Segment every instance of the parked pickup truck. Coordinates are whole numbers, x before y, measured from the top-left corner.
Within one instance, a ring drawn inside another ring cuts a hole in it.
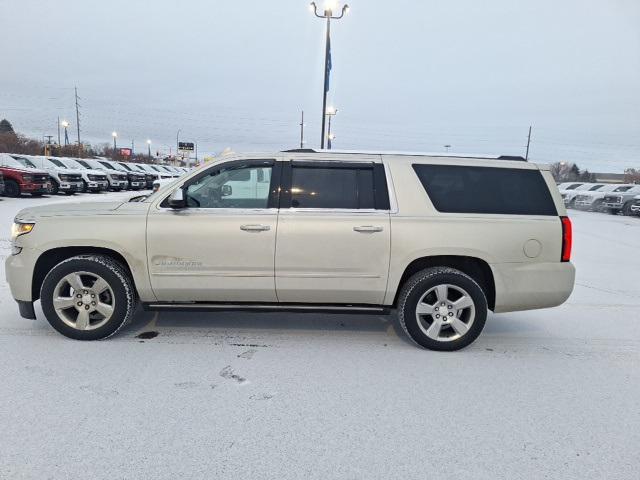
[[[82,177],[84,187],[84,191],[93,192],[99,192],[108,190],[109,184],[106,174],[102,171],[86,167],[86,166],[78,161],[81,159],[67,158],[59,158],[57,159],[70,169],[74,169],[80,172]]]
[[[116,191],[127,189],[129,185],[127,173],[115,169],[108,163],[103,163],[103,159],[80,159],[77,161],[88,168],[95,169],[103,172],[107,177],[109,186],[109,190]]]
[[[40,196],[49,192],[51,186],[50,181],[50,176],[46,171],[38,169],[21,155],[8,154],[0,153],[0,173],[2,173],[4,184],[3,195],[10,197],[18,197],[23,193],[27,193],[33,196]]]
[[[77,170],[69,168],[56,157],[34,156],[25,156],[33,164],[38,168],[48,171],[51,178],[51,194],[63,193],[70,195],[84,191],[84,187],[81,172]]]
[[[634,215],[640,215],[640,195],[636,195],[638,196],[635,196],[630,208],[631,214]]]
[[[614,192],[606,195],[603,200],[603,208],[607,211],[612,214],[622,213],[624,215],[631,215],[631,206],[636,195],[640,194],[640,185],[629,186],[621,187]]]
[[[221,309],[388,312],[396,308],[400,324],[415,344],[435,350],[457,350],[471,343],[482,332],[488,311],[503,312],[552,307],[562,304],[573,290],[575,270],[570,260],[572,237],[571,224],[549,169],[512,157],[439,156],[303,150],[253,155],[231,155],[202,166],[152,194],[132,202],[78,203],[27,208],[17,213],[12,230],[12,254],[6,261],[6,277],[22,316],[35,319],[33,302],[39,299],[45,316],[54,329],[71,338],[91,341],[115,334],[132,316],[139,300],[146,309],[190,310]]]
[[[574,209],[586,210],[601,211],[603,202],[605,196],[610,193],[619,191],[630,185],[611,184],[607,184],[594,190],[590,189],[586,191],[579,191],[575,196],[573,204]]]

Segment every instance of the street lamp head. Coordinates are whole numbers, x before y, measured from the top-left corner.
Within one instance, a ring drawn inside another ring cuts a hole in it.
[[[65,129],[66,128],[69,126],[69,122],[65,120],[64,119],[61,123],[61,127],[62,125]]]
[[[342,13],[343,15],[349,13],[350,9],[350,6],[347,4],[345,4],[342,9]]]
[[[338,110],[335,107],[331,106],[329,107],[327,107],[326,114],[329,115],[333,115],[337,114]]]
[[[112,132],[112,137],[116,138],[117,136],[117,132],[115,131]]]
[[[337,137],[333,134],[329,134],[328,136],[329,140],[333,140]]]
[[[150,139],[149,139],[145,142],[149,145],[151,145],[151,143],[152,143]]]
[[[309,5],[309,10],[313,13],[315,13],[317,10],[317,6],[315,2],[311,2]]]

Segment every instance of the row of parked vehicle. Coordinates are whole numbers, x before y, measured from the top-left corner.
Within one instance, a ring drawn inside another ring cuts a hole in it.
[[[169,181],[186,173],[188,169],[176,166],[115,161],[104,158],[81,158],[55,157],[0,153],[0,194],[11,197],[17,197],[24,193],[38,196],[46,194],[90,192],[154,189],[154,182]]]
[[[640,215],[640,185],[632,184],[612,184],[600,183],[566,182],[558,185],[562,197],[567,208],[572,208],[591,211],[605,212],[613,214],[634,215]]]

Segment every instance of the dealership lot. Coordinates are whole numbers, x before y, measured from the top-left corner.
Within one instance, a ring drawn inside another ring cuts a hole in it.
[[[258,313],[156,313],[139,311],[133,323],[115,337],[105,342],[83,343],[65,339],[50,328],[37,306],[38,321],[21,320],[4,281],[0,295],[0,421],[5,432],[0,440],[0,478],[62,478],[89,475],[95,478],[254,478],[424,478],[427,472],[438,478],[634,478],[638,469],[637,449],[640,434],[640,218],[570,211],[574,226],[574,259],[577,269],[576,289],[567,303],[556,309],[489,316],[484,333],[472,346],[458,353],[437,353],[418,349],[399,332],[394,316]],[[13,217],[20,208],[54,202],[126,199],[137,194],[124,192],[68,197],[1,199],[0,218],[2,256],[10,254],[9,229]]]

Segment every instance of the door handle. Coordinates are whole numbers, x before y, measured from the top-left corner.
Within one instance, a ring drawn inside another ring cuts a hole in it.
[[[359,226],[353,227],[353,230],[357,232],[364,233],[369,233],[382,232],[384,227],[380,226],[375,226],[367,225],[365,226]]]
[[[251,232],[267,231],[271,230],[269,225],[251,224],[250,224],[240,225],[240,230]]]

